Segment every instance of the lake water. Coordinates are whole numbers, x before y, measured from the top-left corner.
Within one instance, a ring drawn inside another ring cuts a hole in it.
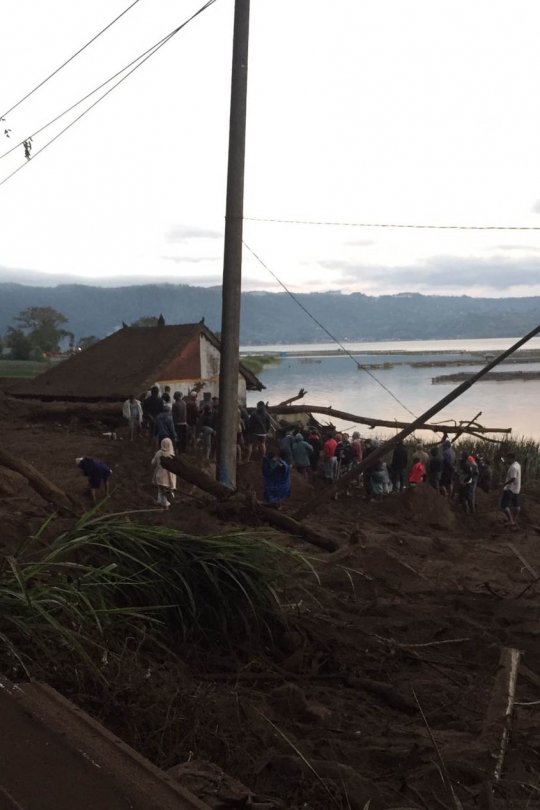
[[[258,376],[267,388],[263,395],[272,405],[295,395],[301,387],[307,389],[306,404],[328,406],[355,414],[387,420],[411,421],[411,415],[400,405],[364,371],[358,369],[350,356],[322,357],[318,363],[307,363],[300,358],[284,357],[278,365],[266,368]],[[482,410],[479,423],[491,427],[512,427],[514,437],[527,436],[540,440],[539,404],[540,400],[540,381],[524,382],[479,382],[435,417],[432,421],[468,420]],[[480,364],[435,368],[413,368],[408,365],[395,365],[392,369],[371,371],[415,414],[419,415],[451,391],[456,384],[432,385],[431,378],[447,373],[474,372],[482,368]],[[515,339],[502,339],[368,343],[346,344],[360,362],[384,363],[384,352],[400,351],[425,352],[425,356],[388,356],[388,360],[398,362],[436,359],[430,352],[452,350],[444,359],[460,359],[460,352],[480,351],[485,353],[500,352],[514,343]],[[336,350],[336,344],[248,347],[244,350],[273,353],[291,351]],[[501,367],[514,371],[540,371],[540,362]],[[252,391],[248,396],[248,405],[254,405],[261,395]],[[525,348],[540,349],[540,339],[535,338]],[[334,423],[340,428],[351,428],[352,424],[335,419]],[[381,356],[362,355],[362,351],[381,351]],[[370,433],[367,427],[357,426],[363,436]],[[377,428],[376,435],[383,436],[386,432]],[[321,423],[330,420],[320,416]]]

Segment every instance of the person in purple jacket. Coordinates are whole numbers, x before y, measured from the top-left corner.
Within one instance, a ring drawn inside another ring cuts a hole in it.
[[[95,503],[97,499],[97,491],[101,489],[103,484],[106,496],[109,496],[109,488],[108,479],[112,472],[108,465],[101,461],[86,457],[76,458],[77,465],[88,479],[92,499]]]

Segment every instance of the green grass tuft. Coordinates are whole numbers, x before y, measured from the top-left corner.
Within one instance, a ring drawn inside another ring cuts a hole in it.
[[[48,659],[50,663],[71,656],[97,671],[104,652],[112,652],[129,634],[153,639],[160,646],[173,648],[187,639],[229,643],[258,635],[268,637],[276,627],[286,624],[286,612],[279,597],[293,580],[299,563],[311,567],[300,554],[283,548],[258,535],[237,532],[207,537],[192,536],[168,527],[139,525],[125,516],[86,518],[73,530],[60,536],[39,560],[32,559],[31,547],[26,546],[20,554],[5,559],[0,566],[0,668],[21,667],[28,673],[34,661]]]

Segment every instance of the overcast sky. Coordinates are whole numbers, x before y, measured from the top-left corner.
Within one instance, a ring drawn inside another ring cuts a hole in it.
[[[540,106],[538,102],[540,3],[534,0],[252,0],[248,141],[245,212],[247,217],[356,222],[540,226]],[[127,282],[155,279],[206,285],[220,284],[227,151],[233,0],[219,0],[91,112],[0,189],[0,276],[28,282],[34,277],[23,271],[45,272],[55,282],[66,276]],[[245,240],[292,289],[360,291],[372,294],[407,291],[498,296],[540,294],[540,232],[399,230],[245,223]],[[7,0],[0,5],[0,113],[7,109],[126,7],[130,0]],[[5,120],[11,139],[0,137],[0,147],[7,148],[30,134],[153,44],[202,5],[203,0],[141,0],[120,22]],[[276,289],[276,282],[247,254],[244,265],[244,289]],[[25,161],[22,148],[0,162],[0,180]],[[73,113],[34,139],[35,151],[78,113]]]

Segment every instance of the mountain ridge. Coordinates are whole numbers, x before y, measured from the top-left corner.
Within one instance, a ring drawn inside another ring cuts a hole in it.
[[[524,334],[540,322],[540,296],[516,298],[475,298],[468,296],[446,296],[411,293],[371,296],[358,292],[343,294],[337,291],[296,294],[296,298],[340,341],[364,341],[510,337]],[[19,312],[29,306],[52,306],[68,318],[68,327],[78,338],[88,335],[103,337],[120,327],[123,321],[129,324],[141,317],[163,314],[167,323],[197,322],[204,317],[209,328],[219,332],[221,319],[221,287],[199,287],[182,284],[163,283],[117,287],[104,287],[77,283],[61,284],[53,287],[31,286],[11,281],[0,283],[0,333],[4,334]],[[310,343],[327,342],[328,337],[285,292],[250,291],[242,294],[242,315],[241,340],[243,344]]]

